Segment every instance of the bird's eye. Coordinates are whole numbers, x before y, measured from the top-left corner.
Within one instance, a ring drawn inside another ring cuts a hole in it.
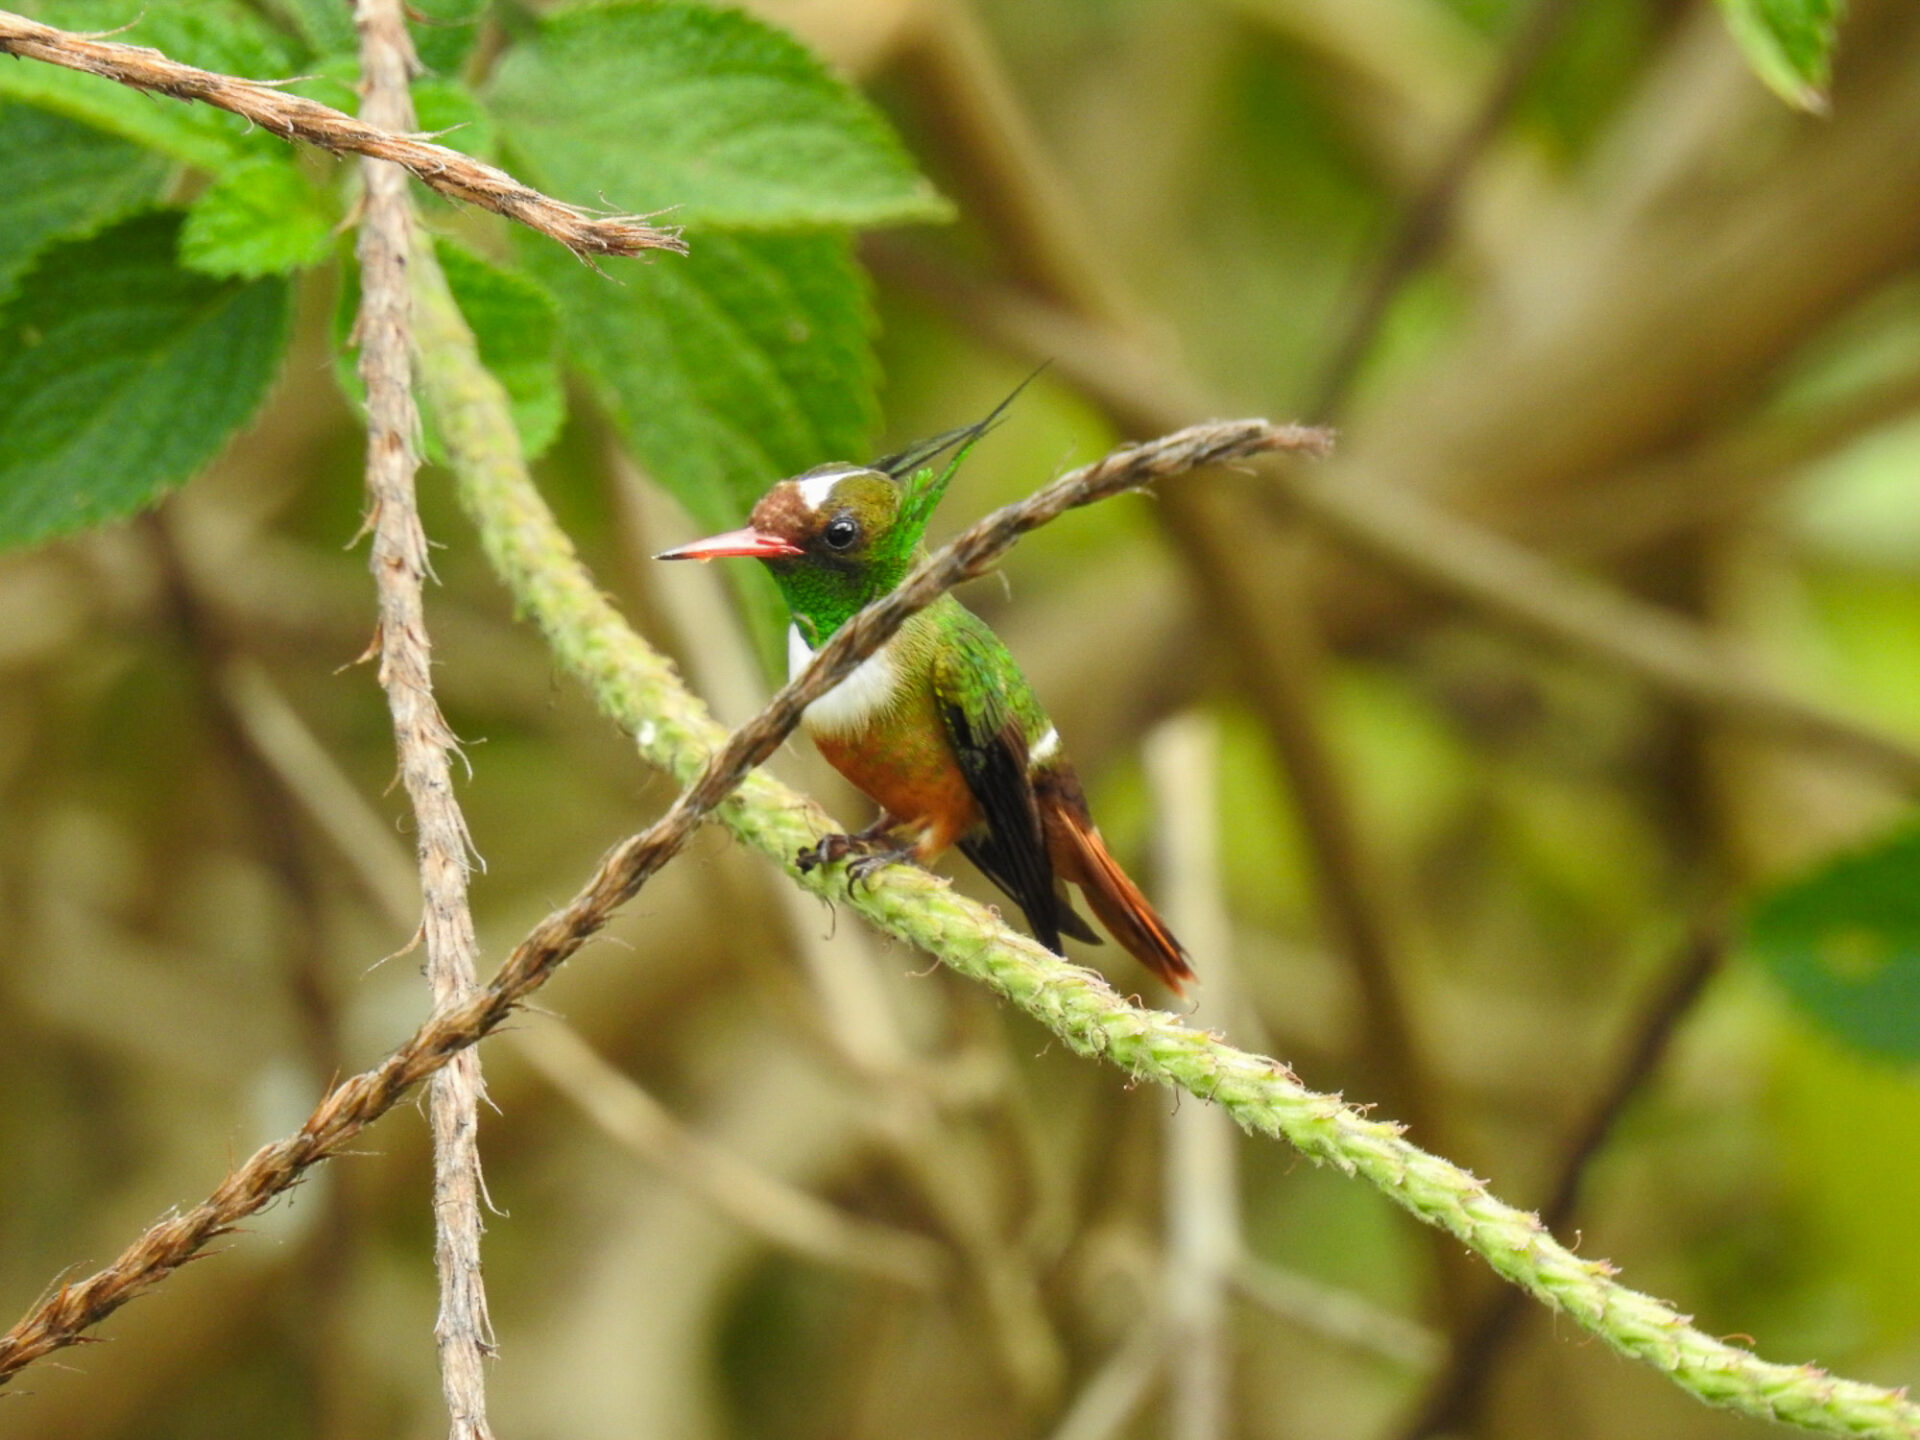
[[[846,550],[855,542],[859,535],[859,524],[849,515],[842,514],[831,521],[824,530],[823,537],[827,545],[834,550]]]

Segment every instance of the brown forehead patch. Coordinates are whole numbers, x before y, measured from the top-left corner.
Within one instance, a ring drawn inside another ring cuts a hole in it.
[[[807,505],[794,481],[788,480],[781,482],[768,491],[755,506],[750,517],[750,523],[756,531],[796,542],[807,536],[818,518]]]

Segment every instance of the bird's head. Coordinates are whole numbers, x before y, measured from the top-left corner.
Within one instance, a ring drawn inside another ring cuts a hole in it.
[[[981,421],[928,439],[866,466],[834,462],[777,483],[755,504],[746,527],[667,550],[654,558],[672,560],[750,557],[765,562],[811,644],[821,644],[862,606],[897,587],[922,552],[925,533],[933,511],[967,452],[1002,416],[1018,389]],[[951,450],[951,456],[937,472],[932,463]]]

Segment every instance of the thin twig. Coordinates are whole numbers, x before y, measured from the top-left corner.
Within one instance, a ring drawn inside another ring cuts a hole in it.
[[[209,1243],[295,1185],[310,1167],[334,1154],[457,1054],[496,1029],[690,839],[694,831],[793,731],[804,708],[840,682],[913,614],[951,587],[982,573],[1022,535],[1073,508],[1191,470],[1274,452],[1324,453],[1328,437],[1314,428],[1239,421],[1198,426],[1147,444],[1131,446],[1061,477],[1027,499],[991,513],[917,568],[902,586],[845,624],[802,674],[780,690],[759,715],[706,754],[694,780],[658,822],[614,848],[573,901],[535,926],[481,991],[436,1012],[388,1060],[332,1089],[295,1134],[260,1149],[194,1209],[151,1226],[106,1269],[60,1287],[0,1338],[0,1382],[52,1351],[82,1342],[86,1330],[165,1279]],[[1030,963],[1056,958],[1006,929],[986,911],[949,895],[966,917],[961,923]],[[941,891],[929,877],[913,871],[889,883],[887,875],[874,876],[866,904],[907,893],[925,901]],[[432,264],[425,254],[416,257],[416,275]],[[1131,1013],[1131,1008],[1100,986],[1112,1004]],[[459,418],[442,414],[449,431],[458,432]],[[789,801],[783,819],[802,808]],[[798,843],[782,857],[790,866]]]
[[[1404,210],[1391,239],[1371,272],[1364,294],[1326,367],[1309,413],[1330,421],[1341,409],[1361,364],[1370,350],[1394,300],[1406,282],[1446,236],[1454,206],[1473,167],[1503,125],[1574,10],[1579,0],[1536,0],[1506,49],[1501,66],[1480,102],[1415,198]]]
[[[1334,1287],[1245,1253],[1239,1259],[1232,1276],[1236,1288],[1246,1299],[1280,1319],[1355,1351],[1377,1357],[1404,1369],[1430,1372],[1447,1353],[1447,1341],[1437,1331],[1380,1306],[1351,1291]],[[1502,1292],[1524,1297],[1522,1291],[1504,1286]]]
[[[56,65],[184,101],[200,101],[236,114],[283,138],[335,152],[391,161],[450,200],[474,204],[544,233],[579,255],[633,256],[651,250],[686,251],[675,229],[654,227],[631,215],[596,215],[548,197],[498,169],[448,148],[406,135],[267,85],[181,64],[151,48],[106,41],[67,32],[0,9],[0,52]]]
[[[1079,1392],[1048,1440],[1110,1440],[1126,1432],[1170,1362],[1166,1324],[1155,1308],[1136,1318],[1130,1331]]]
[[[413,394],[410,266],[414,261],[413,215],[404,171],[380,159],[362,161],[365,197],[358,241],[362,291],[357,327],[368,417],[367,475],[372,541],[370,563],[379,596],[379,678],[391,712],[401,777],[414,812],[427,973],[436,1013],[469,1000],[477,990],[477,942],[466,889],[472,840],[453,791],[451,757],[458,745],[434,698],[422,591],[429,564],[414,488],[420,420]],[[484,1088],[478,1051],[466,1047],[432,1078],[429,1107],[434,1151],[433,1201],[439,1304],[434,1333],[452,1440],[492,1440],[486,1412],[484,1361],[494,1348],[480,1259],[482,1181],[477,1118]],[[399,0],[356,0],[365,112],[371,123],[402,130],[415,123],[409,85],[418,67]]]
[[[511,1045],[606,1134],[701,1197],[716,1210],[770,1243],[815,1260],[879,1277],[924,1292],[935,1290],[951,1268],[946,1250],[927,1236],[847,1215],[838,1208],[767,1173],[685,1127],[651,1094],[602,1057],[568,1026],[546,1023],[510,1035]]]
[[[1722,964],[1725,943],[1718,934],[1700,933],[1691,937],[1634,1024],[1609,1078],[1566,1143],[1550,1196],[1541,1213],[1542,1223],[1557,1231],[1571,1222],[1588,1165],[1605,1145],[1626,1106],[1659,1065],[1678,1027]],[[1414,1409],[1413,1415],[1396,1433],[1404,1440],[1423,1440],[1426,1436],[1467,1430],[1484,1399],[1487,1385],[1499,1372],[1495,1359],[1525,1313],[1524,1297],[1508,1286],[1495,1293],[1458,1335],[1445,1369],[1437,1373]]]

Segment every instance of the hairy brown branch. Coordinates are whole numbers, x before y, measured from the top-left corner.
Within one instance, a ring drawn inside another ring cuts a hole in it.
[[[358,241],[362,280],[358,333],[368,416],[366,476],[379,614],[379,678],[391,712],[401,777],[415,816],[427,973],[436,1012],[460,1003],[477,991],[477,941],[466,889],[471,838],[453,790],[451,757],[458,745],[435,700],[422,592],[429,559],[415,494],[419,414],[413,390],[410,264],[415,263],[412,207],[403,170],[383,160],[363,159],[365,201]],[[435,1336],[452,1440],[489,1440],[483,1360],[494,1349],[480,1260],[482,1192],[477,1120],[484,1087],[477,1050],[465,1048],[432,1078],[429,1111],[433,1137],[435,1260],[440,1292]],[[399,0],[356,0],[366,117],[387,129],[411,129],[415,119],[409,86],[418,66]]]
[[[298,1183],[308,1168],[334,1154],[458,1053],[488,1035],[610,920],[614,912],[686,843],[699,823],[792,732],[804,707],[837,684],[916,612],[953,586],[984,572],[1016,539],[1068,510],[1181,473],[1274,452],[1324,455],[1331,438],[1320,429],[1247,420],[1199,425],[1113,454],[1061,477],[1031,497],[985,517],[917,569],[902,587],[855,616],[755,719],[733,733],[659,822],[611,850],[582,892],[531,930],[481,991],[431,1016],[410,1039],[380,1064],[331,1090],[295,1134],[258,1150],[201,1203],[150,1228],[105,1269],[57,1289],[0,1338],[0,1382],[57,1349],[81,1342],[87,1329],[164,1280],[206,1245]]]
[[[270,86],[178,63],[151,48],[106,41],[67,32],[0,9],[0,53],[57,65],[183,101],[199,101],[235,113],[283,138],[332,151],[391,161],[448,199],[477,205],[550,236],[578,255],[633,256],[649,250],[686,251],[676,229],[655,227],[631,215],[597,216],[544,195],[502,171],[445,147],[399,133]]]

